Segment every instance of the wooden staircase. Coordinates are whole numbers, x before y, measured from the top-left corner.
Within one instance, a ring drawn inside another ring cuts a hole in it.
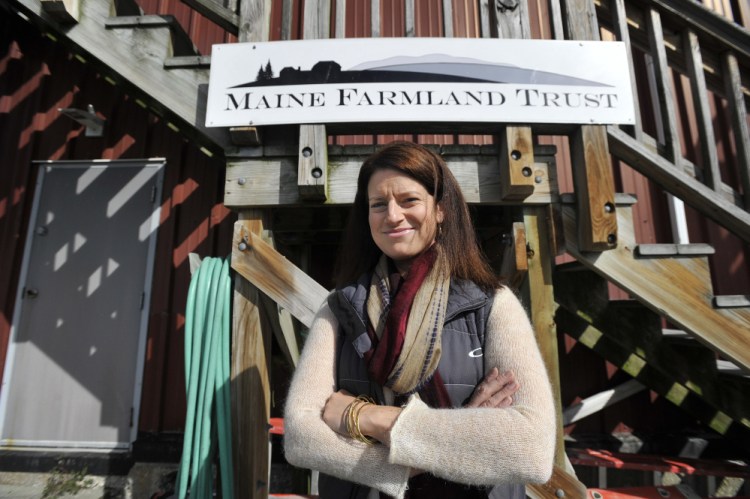
[[[577,261],[613,282],[636,298],[644,305],[680,327],[708,346],[750,371],[750,306],[720,308],[715,305],[724,301],[713,294],[708,262],[705,254],[696,254],[694,245],[681,248],[674,245],[674,252],[670,254],[670,248],[661,246],[657,255],[653,246],[639,246],[634,239],[632,212],[627,203],[619,202],[617,206],[619,236],[617,248],[601,253],[583,252],[578,249],[575,233],[576,223],[575,208],[567,203],[563,209],[566,249]]]
[[[43,32],[66,44],[72,52],[97,65],[101,72],[114,83],[122,85],[155,114],[167,120],[171,127],[202,145],[209,154],[222,154],[230,144],[225,130],[204,127],[206,97],[209,75],[210,58],[199,54],[191,40],[174,17],[169,15],[144,15],[134,0],[64,2],[73,5],[65,9],[63,1],[35,0],[14,0],[10,2]]]

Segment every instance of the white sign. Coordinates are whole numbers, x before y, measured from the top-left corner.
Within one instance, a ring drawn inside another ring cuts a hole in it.
[[[376,39],[335,39],[213,45],[206,126],[213,127],[307,123],[378,122],[490,122],[525,123],[634,124],[634,110],[625,44],[617,42],[434,38],[380,38]]]

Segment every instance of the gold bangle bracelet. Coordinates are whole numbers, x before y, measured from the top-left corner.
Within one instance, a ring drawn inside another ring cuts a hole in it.
[[[363,408],[368,405],[374,405],[374,400],[370,397],[364,395],[360,395],[348,405],[345,411],[345,418],[347,431],[352,439],[359,441],[368,445],[373,445],[378,441],[361,433],[359,417]]]

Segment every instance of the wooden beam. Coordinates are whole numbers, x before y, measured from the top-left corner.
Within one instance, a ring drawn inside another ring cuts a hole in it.
[[[297,156],[279,156],[260,159],[229,159],[227,163],[224,204],[233,209],[238,209],[250,207],[303,205],[304,201],[300,196],[297,180],[299,165]],[[492,155],[444,155],[447,164],[458,180],[468,203],[517,204],[520,201],[507,201],[502,198],[497,152]],[[365,156],[355,155],[335,155],[329,151],[327,205],[351,204],[354,198],[358,173]],[[552,167],[546,162],[538,162],[533,165],[535,177],[540,177],[541,183],[537,184],[534,193],[523,200],[522,204],[547,204],[557,199],[557,193],[553,186],[554,181]]]
[[[236,36],[239,32],[239,17],[234,10],[228,8],[215,0],[181,0],[186,4],[220,27]]]
[[[635,379],[631,379],[613,388],[588,397],[575,404],[565,409],[563,413],[563,425],[566,426],[576,422],[600,411],[645,389],[644,385]]]
[[[563,431],[561,417],[562,411],[559,360],[557,345],[557,333],[554,318],[556,307],[554,297],[552,275],[552,264],[554,256],[550,251],[548,224],[545,207],[523,207],[523,213],[526,239],[528,246],[528,285],[530,313],[538,344],[550,378],[557,416],[555,465],[565,467]]]
[[[266,243],[255,231],[250,230],[242,224],[236,224],[233,243],[232,268],[289,312],[308,328],[311,324],[314,317],[328,293],[328,291]]]
[[[605,127],[581,126],[571,137],[570,146],[573,169],[573,177],[578,208],[578,242],[583,251],[602,251],[613,247],[617,244],[618,232],[615,204],[614,182]]]
[[[626,45],[627,49],[627,57],[633,101],[635,110],[635,123],[632,128],[633,132],[632,134],[637,140],[641,140],[643,134],[642,121],[640,111],[639,95],[634,68],[633,56],[630,38],[630,34],[625,5],[625,0],[611,0],[611,9],[614,27],[614,31],[618,39]]]
[[[606,129],[602,126],[579,126],[571,138],[571,160],[573,167],[573,178],[578,208],[578,242],[585,251],[601,251],[613,247],[617,240],[617,221],[614,212],[614,182],[606,136]],[[593,0],[562,0],[569,39],[588,40],[600,40]]]
[[[535,184],[534,157],[532,133],[530,127],[509,127],[499,136],[500,148],[500,159],[499,163],[500,171],[501,199],[506,200],[521,200],[530,196],[534,191]]]
[[[501,197],[508,200],[518,200],[525,199],[533,193],[535,185],[535,177],[533,169],[534,159],[532,130],[529,126],[522,127],[508,127],[497,137],[500,144],[500,163]],[[527,2],[523,0],[515,0],[506,3],[500,2],[493,5],[494,11],[495,28],[498,38],[517,39],[530,37]],[[491,33],[487,32],[482,36],[489,37]]]
[[[742,87],[741,76],[736,56],[728,52],[722,57],[722,71],[725,83],[725,89],[730,117],[737,150],[737,166],[743,191],[744,208],[750,211],[750,133],[748,129],[747,112]]]
[[[327,200],[328,169],[327,138],[325,125],[304,125],[300,127],[299,141],[298,174],[297,182],[300,198],[304,200],[323,201]]]
[[[442,0],[442,8],[443,30],[443,37],[447,38],[451,38],[454,36],[453,23],[452,0]]]
[[[664,156],[673,163],[679,166],[683,155],[678,133],[674,96],[674,91],[672,87],[672,73],[667,60],[664,37],[660,14],[656,9],[648,9],[646,17],[646,28],[648,35],[653,75],[656,87],[656,94],[654,98],[658,104],[659,114],[657,118],[657,130],[661,133],[660,142],[664,143],[665,151]]]
[[[268,426],[271,400],[269,371],[271,350],[271,332],[268,322],[264,323],[260,293],[256,287],[238,275],[235,280],[233,315],[231,378],[234,465],[235,473],[235,490],[237,497],[264,499],[268,497],[269,455],[269,439]],[[235,233],[252,233],[259,237],[264,228],[260,212],[245,212],[235,226]],[[232,264],[234,267],[238,242],[234,239]]]
[[[507,280],[509,285],[514,289],[518,289],[524,279],[527,275],[529,266],[528,262],[527,243],[524,223],[518,222],[514,222],[512,228],[512,232],[504,243],[506,244],[500,268],[500,275]]]
[[[725,199],[698,181],[677,171],[670,162],[651,151],[641,143],[636,141],[618,128],[609,126],[607,130],[610,148],[614,155],[642,174],[648,177],[663,188],[703,214],[729,230],[746,242],[750,242],[750,214]]]
[[[238,42],[262,42],[269,40],[270,26],[270,20],[272,0],[244,0],[240,2]]]
[[[699,139],[704,177],[704,183],[715,191],[720,191],[722,184],[711,110],[709,104],[709,97],[706,85],[700,44],[695,31],[689,30],[683,34],[683,43],[687,61],[688,71],[697,123],[699,130]]]

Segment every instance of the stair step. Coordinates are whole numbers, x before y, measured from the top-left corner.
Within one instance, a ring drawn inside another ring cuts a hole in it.
[[[730,361],[722,360],[717,360],[717,369],[719,373],[726,375],[741,377],[750,379],[750,374],[737,365]]]
[[[219,2],[215,0],[183,0],[183,2],[216,24],[234,35],[238,35],[240,21],[238,15],[233,11],[225,7]]]
[[[711,245],[701,243],[697,244],[641,244],[637,245],[635,250],[637,255],[646,257],[665,256],[691,256],[695,257],[713,255],[716,251]]]
[[[727,308],[750,307],[750,295],[723,295],[721,296],[714,296],[713,303],[715,308]]]
[[[164,69],[205,69],[210,68],[211,62],[211,56],[206,56],[196,55],[194,56],[187,56],[169,57],[164,62]]]
[[[105,22],[106,29],[161,28],[165,27],[169,28],[172,40],[173,56],[194,56],[199,54],[192,41],[175,17],[171,15],[142,15],[138,16],[118,16],[108,18]]]

